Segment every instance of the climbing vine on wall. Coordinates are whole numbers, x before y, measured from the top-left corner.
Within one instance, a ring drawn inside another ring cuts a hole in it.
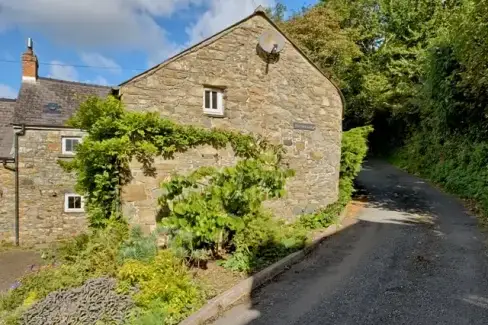
[[[251,159],[257,163],[264,153],[272,152],[277,162],[281,161],[283,150],[280,146],[274,146],[264,139],[226,130],[209,129],[180,125],[161,117],[156,113],[127,111],[119,100],[113,97],[103,100],[93,97],[82,104],[77,112],[69,121],[69,125],[86,131],[87,135],[77,149],[76,155],[72,161],[60,161],[61,166],[69,172],[75,172],[77,179],[76,190],[85,195],[85,204],[91,227],[104,227],[108,220],[120,218],[119,204],[120,189],[132,180],[130,164],[134,159],[141,163],[145,174],[149,176],[155,176],[154,159],[160,156],[166,159],[173,159],[175,154],[184,152],[192,148],[203,145],[210,145],[217,149],[230,145],[237,157]],[[274,186],[267,183],[263,186]]]

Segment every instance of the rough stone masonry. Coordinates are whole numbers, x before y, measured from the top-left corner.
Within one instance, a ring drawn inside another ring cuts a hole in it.
[[[275,29],[264,15],[258,13],[244,21],[151,70],[140,75],[122,85],[120,91],[122,100],[129,109],[140,111],[155,111],[176,122],[207,127],[240,130],[268,137],[275,143],[284,145],[287,150],[286,161],[297,175],[287,183],[287,197],[267,204],[278,216],[287,218],[315,211],[318,207],[323,207],[337,199],[340,162],[341,125],[343,108],[339,92],[329,80],[320,72],[288,41],[277,62],[270,64],[266,75],[266,61],[257,51],[258,39],[263,32]],[[155,226],[156,201],[161,192],[158,187],[161,181],[167,180],[173,172],[184,173],[203,165],[225,166],[236,162],[231,149],[216,151],[211,146],[192,150],[169,161],[158,160],[156,166],[158,174],[156,178],[144,176],[138,164],[133,165],[134,182],[124,190],[124,213],[134,221],[141,224],[148,230]],[[206,116],[203,111],[204,88],[222,89],[225,112],[223,117]]]
[[[323,207],[337,199],[340,164],[342,105],[340,94],[333,84],[288,41],[278,59],[271,62],[266,74],[266,57],[258,53],[258,40],[263,32],[276,29],[262,11],[257,13],[198,45],[122,84],[119,88],[121,99],[129,109],[139,111],[154,111],[178,123],[235,130],[263,135],[277,144],[283,144],[287,151],[286,162],[297,173],[287,184],[288,194],[286,198],[266,203],[278,217],[291,218]],[[67,212],[65,208],[65,194],[75,193],[75,178],[60,167],[57,161],[73,158],[62,154],[62,137],[82,137],[84,132],[66,127],[66,121],[76,110],[86,96],[104,97],[113,92],[111,88],[39,77],[25,66],[22,85],[16,102],[3,100],[0,106],[0,149],[6,147],[6,155],[12,155],[13,124],[27,126],[25,135],[19,138],[20,222],[20,245],[46,243],[72,236],[86,229],[86,215],[78,211]],[[133,223],[140,224],[147,232],[156,226],[157,199],[161,194],[160,183],[169,179],[172,173],[187,173],[203,165],[226,166],[236,163],[231,149],[217,151],[208,146],[191,150],[168,161],[160,159],[156,161],[157,177],[144,177],[141,166],[133,164],[134,181],[124,189],[124,213]],[[14,172],[0,167],[0,240],[14,241]],[[204,89],[217,89],[224,111],[221,117],[209,116],[204,113]],[[29,57],[23,56],[24,65],[31,65],[33,52],[28,49]],[[10,120],[14,111],[15,121]]]

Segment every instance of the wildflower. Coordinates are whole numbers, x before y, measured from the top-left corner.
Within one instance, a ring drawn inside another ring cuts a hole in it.
[[[15,290],[16,288],[20,287],[21,284],[20,281],[17,281],[11,285],[10,288],[11,290]]]

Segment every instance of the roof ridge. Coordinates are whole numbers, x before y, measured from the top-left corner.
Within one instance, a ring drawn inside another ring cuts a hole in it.
[[[51,78],[43,77],[38,77],[39,80],[42,80],[55,82],[69,84],[85,86],[97,88],[101,88],[112,89],[112,86],[108,86],[93,84],[81,82],[71,81],[64,80]]]
[[[8,98],[0,97],[0,101],[5,102],[15,102],[18,100],[13,98]]]

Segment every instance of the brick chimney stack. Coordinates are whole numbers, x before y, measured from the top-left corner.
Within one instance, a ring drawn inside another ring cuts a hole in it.
[[[22,55],[22,82],[36,82],[38,75],[38,60],[33,50],[33,42],[31,38],[28,38],[27,49]]]

